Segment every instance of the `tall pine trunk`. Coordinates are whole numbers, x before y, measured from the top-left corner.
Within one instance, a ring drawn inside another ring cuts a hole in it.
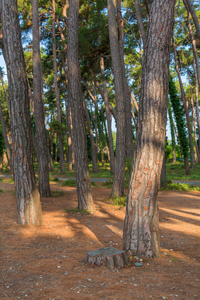
[[[11,1],[2,0],[0,4],[2,27],[3,33],[4,55],[7,67],[7,72],[9,89],[11,126],[12,139],[13,161],[13,169],[16,193],[17,200],[18,218],[20,224],[37,225],[42,224],[42,213],[39,193],[36,184],[32,155],[31,121],[30,116],[30,103],[28,83],[26,72],[21,40],[21,34],[18,16],[17,4],[17,0],[9,0]]]
[[[49,151],[47,145],[47,138],[45,124],[45,116],[44,105],[42,95],[43,94],[42,89],[42,72],[40,50],[40,38],[39,29],[38,6],[38,0],[32,0],[32,11],[33,33],[33,90],[34,108],[34,112],[36,129],[37,149],[38,154],[37,158],[38,162],[38,175],[39,179],[38,184],[40,195],[44,197],[50,197],[51,195],[49,181],[49,160],[48,153]]]
[[[172,147],[173,159],[173,163],[176,163],[176,144],[174,131],[173,120],[172,112],[171,108],[171,104],[168,98],[168,110],[170,125],[171,134],[172,142]]]
[[[73,133],[74,143],[75,165],[76,182],[78,198],[78,209],[85,209],[91,211],[93,210],[93,200],[91,192],[91,187],[89,170],[88,165],[88,156],[87,152],[86,135],[84,120],[83,109],[83,98],[81,86],[81,81],[79,61],[78,44],[79,13],[79,0],[69,0],[69,7],[68,24],[69,24],[67,41],[68,41],[67,55],[68,67],[68,100],[69,98],[72,114]]]
[[[116,25],[116,21],[115,10],[116,8],[114,0],[108,0],[108,18],[109,36],[111,52],[112,65],[114,77],[115,96],[117,117],[117,127],[116,148],[116,152],[115,167],[114,178],[111,195],[112,198],[122,196],[124,192],[124,184],[125,162],[125,141],[126,133],[125,110],[125,99],[124,86],[123,81],[124,81],[122,69],[122,65],[119,45],[118,38],[118,33]]]
[[[57,72],[56,50],[56,41],[55,22],[56,17],[55,14],[55,0],[52,0],[52,13],[53,11],[52,18],[52,23],[53,41],[53,55],[54,73],[54,82],[56,99],[57,109],[57,119],[60,124],[62,122],[61,117],[60,97],[60,93],[58,85]],[[65,174],[65,163],[64,158],[63,141],[62,136],[59,136],[59,156],[60,168],[60,172],[61,174]]]
[[[142,76],[142,82],[139,109],[136,148],[134,152],[133,165],[127,200],[126,212],[123,237],[124,249],[129,252],[148,257],[159,257],[160,245],[158,204],[157,197],[158,189],[160,185],[160,177],[164,154],[167,116],[167,106],[169,75],[170,49],[170,43],[173,30],[175,0],[154,0],[151,5],[148,27],[147,41],[144,50]]]

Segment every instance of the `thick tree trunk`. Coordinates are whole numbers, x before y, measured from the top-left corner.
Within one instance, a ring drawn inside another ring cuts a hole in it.
[[[107,126],[108,130],[109,144],[110,162],[111,173],[113,174],[114,172],[114,164],[115,166],[114,157],[113,140],[112,134],[111,123],[111,122],[109,106],[108,95],[107,91],[105,78],[104,73],[104,60],[102,56],[100,59],[101,76],[102,74],[103,90],[104,98],[103,98],[105,102],[106,114]]]
[[[86,118],[89,132],[91,145],[92,161],[93,173],[98,173],[97,160],[97,155],[96,148],[94,140],[93,132],[91,124],[90,118],[87,107],[85,102],[83,102],[83,105]]]
[[[125,162],[125,140],[126,134],[125,111],[125,99],[124,86],[123,81],[124,81],[122,69],[122,65],[119,45],[118,38],[118,33],[116,25],[116,21],[115,10],[116,9],[114,0],[108,0],[108,20],[109,34],[111,53],[113,72],[114,76],[115,96],[116,103],[117,121],[117,128],[116,149],[115,170],[113,183],[111,195],[112,198],[122,196],[124,192],[124,184]]]
[[[54,81],[56,98],[57,110],[57,119],[61,124],[61,115],[60,98],[60,94],[58,85],[57,72],[56,52],[56,42],[55,23],[55,0],[52,0],[52,13],[53,11],[52,18],[52,23],[53,41],[53,54],[54,72]],[[61,174],[65,174],[65,163],[64,158],[63,141],[62,137],[59,137],[59,155],[60,161],[59,159],[60,167],[60,172]]]
[[[17,0],[2,0],[0,4],[3,35],[4,51],[7,68],[7,72],[9,88],[11,122],[13,158],[13,169],[16,192],[18,215],[20,224],[38,225],[42,223],[42,213],[40,201],[40,196],[36,184],[32,155],[31,121],[30,116],[30,102],[28,84],[21,41],[21,35],[18,17],[17,4]]]
[[[159,237],[159,221],[157,195],[160,184],[160,177],[163,159],[165,144],[165,135],[167,116],[167,106],[169,75],[170,49],[170,43],[173,30],[175,0],[154,0],[151,5],[150,17],[148,27],[147,43],[144,54],[143,60],[142,81],[140,101],[138,124],[136,144],[136,148],[134,152],[133,167],[128,194],[123,238],[124,246],[124,250],[148,257],[154,257],[159,255],[160,244]]]
[[[79,209],[86,209],[92,212],[93,208],[93,200],[91,192],[91,187],[89,171],[88,164],[88,160],[85,128],[83,110],[83,98],[81,86],[80,68],[79,64],[78,45],[78,38],[79,16],[79,0],[69,0],[69,9],[68,22],[69,26],[68,37],[68,47],[67,51],[68,69],[68,97],[72,111],[73,134],[74,142],[75,166],[75,171],[77,188],[78,200],[78,205]]]
[[[181,77],[178,65],[177,58],[176,47],[173,40],[173,47],[175,63],[176,71],[179,79],[179,83],[181,91],[181,96],[185,112],[186,116],[188,130],[189,140],[190,151],[191,163],[190,167],[193,168],[194,168],[194,161],[195,163],[194,154],[193,141],[191,125],[190,120],[188,108],[188,102],[185,93]]]
[[[38,162],[38,175],[39,179],[38,184],[40,195],[44,197],[50,197],[51,195],[49,181],[49,163],[48,154],[47,139],[45,125],[45,116],[44,105],[42,97],[42,73],[40,51],[40,38],[39,29],[38,6],[38,0],[32,0],[32,11],[33,33],[33,89],[34,109],[34,113],[36,125],[36,134],[38,154],[37,158]]]

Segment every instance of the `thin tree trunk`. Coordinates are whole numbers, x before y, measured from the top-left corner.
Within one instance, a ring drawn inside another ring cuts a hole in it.
[[[178,65],[177,58],[177,56],[175,44],[173,39],[173,47],[175,63],[176,71],[179,79],[179,83],[181,91],[181,96],[184,107],[185,112],[186,116],[188,130],[189,140],[190,151],[191,163],[190,167],[193,168],[194,168],[194,160],[195,162],[194,155],[193,141],[191,125],[189,115],[188,106],[188,102],[185,93],[181,77]]]
[[[172,140],[172,147],[173,159],[173,163],[176,163],[176,146],[175,137],[174,130],[173,119],[171,107],[171,104],[168,98],[168,111],[170,123],[171,134]]]
[[[148,257],[155,257],[159,255],[160,247],[158,206],[157,197],[158,189],[160,185],[160,177],[164,154],[167,116],[167,106],[169,75],[170,51],[170,45],[173,29],[175,0],[154,0],[151,5],[148,27],[147,44],[145,48],[143,59],[142,81],[139,112],[136,146],[134,153],[133,166],[128,193],[123,237],[124,249],[129,252]]]
[[[200,153],[200,122],[199,107],[199,96],[198,81],[196,69],[194,60],[193,62],[193,68],[195,76],[195,90],[196,106],[196,116],[197,120],[198,132],[199,137],[198,141],[198,145],[199,151]]]
[[[113,174],[114,172],[114,164],[115,166],[114,157],[113,140],[112,134],[111,123],[111,122],[109,106],[108,95],[107,91],[105,78],[104,71],[104,60],[102,56],[100,59],[101,76],[102,74],[103,90],[104,96],[103,98],[105,102],[106,113],[107,125],[108,130],[109,144],[110,162],[111,173]]]
[[[85,102],[83,102],[83,105],[86,118],[88,126],[89,133],[90,137],[91,147],[92,157],[92,161],[93,173],[98,173],[97,162],[97,155],[94,139],[93,132],[91,124],[90,118],[87,107]]]
[[[69,0],[69,7],[68,22],[69,26],[68,31],[68,46],[67,50],[68,72],[68,96],[72,112],[73,133],[74,143],[75,165],[75,170],[76,180],[78,199],[78,209],[85,209],[91,211],[93,210],[93,200],[91,192],[91,187],[89,170],[88,165],[88,156],[87,152],[86,135],[84,122],[83,109],[83,98],[81,86],[81,81],[79,61],[78,48],[78,39],[79,17],[79,0]]]
[[[193,19],[196,30],[196,33],[198,37],[199,42],[200,44],[200,27],[199,22],[197,17],[193,6],[191,0],[183,0],[183,2],[188,12],[189,13],[191,14]]]
[[[21,34],[18,16],[17,4],[17,0],[2,0],[0,4],[0,9],[3,33],[4,55],[7,67],[7,71],[9,90],[11,122],[12,141],[13,159],[13,170],[17,200],[18,218],[20,224],[38,225],[42,223],[42,213],[39,193],[36,184],[32,155],[31,121],[30,114],[30,102],[28,84],[22,47],[21,38]]]
[[[9,115],[10,117],[10,105],[9,100],[6,89],[2,74],[1,73],[0,71],[0,79],[2,83],[3,88],[6,100],[8,108]]]
[[[4,139],[5,144],[8,157],[8,160],[11,171],[13,172],[12,157],[11,149],[8,141],[7,133],[5,124],[3,114],[1,103],[0,101],[0,118],[2,131]]]
[[[165,158],[164,156],[163,160],[161,172],[160,186],[162,187],[166,187],[167,186],[166,171],[166,163]]]
[[[108,20],[109,34],[111,53],[112,65],[114,77],[115,95],[116,104],[117,120],[117,129],[116,150],[115,169],[114,178],[111,195],[112,198],[122,196],[124,192],[124,184],[125,162],[125,141],[126,133],[125,110],[125,99],[124,86],[123,81],[124,81],[122,69],[122,65],[119,45],[118,38],[118,33],[116,25],[115,9],[116,9],[114,0],[108,0]]]
[[[135,9],[137,22],[140,33],[142,37],[143,43],[144,46],[146,43],[146,34],[142,20],[142,18],[140,10],[140,0],[135,0]]]
[[[55,0],[52,0],[52,13],[53,11],[52,18],[52,23],[53,41],[53,54],[54,72],[54,82],[56,98],[57,110],[57,116],[58,122],[62,123],[61,116],[60,97],[59,87],[58,86],[57,71],[56,52],[56,41],[55,22],[56,18],[55,13]],[[60,161],[59,159],[60,165],[60,172],[61,174],[65,174],[65,163],[64,158],[63,141],[62,136],[59,136],[59,153]]]
[[[49,162],[48,155],[47,138],[45,124],[45,116],[44,105],[42,95],[43,94],[42,89],[42,72],[40,50],[40,38],[39,29],[38,6],[38,0],[32,0],[32,11],[33,33],[33,91],[34,107],[34,111],[36,130],[36,134],[38,153],[37,159],[38,161],[38,178],[39,176],[38,184],[40,195],[44,197],[50,197],[51,195],[49,181]]]

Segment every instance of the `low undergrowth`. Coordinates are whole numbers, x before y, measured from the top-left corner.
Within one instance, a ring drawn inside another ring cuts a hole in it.
[[[198,186],[191,185],[182,183],[173,183],[172,181],[168,181],[167,186],[165,187],[163,187],[159,190],[165,190],[167,191],[174,190],[187,192],[192,191],[200,191],[200,187]]]
[[[83,215],[89,215],[92,213],[87,210],[82,210],[77,208],[77,207],[73,209],[66,209],[65,212],[70,213],[77,213]]]

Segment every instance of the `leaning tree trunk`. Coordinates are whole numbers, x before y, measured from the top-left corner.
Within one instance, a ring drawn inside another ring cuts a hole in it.
[[[58,85],[57,72],[56,52],[56,42],[55,23],[55,0],[52,0],[52,12],[53,10],[52,19],[52,23],[53,41],[53,55],[54,73],[54,82],[56,99],[57,109],[57,119],[60,124],[61,122],[61,115],[60,98],[60,94]],[[63,141],[62,136],[59,136],[59,155],[60,161],[59,159],[60,165],[60,172],[61,174],[65,174],[65,163],[64,158]]]
[[[49,181],[49,165],[48,152],[46,131],[45,124],[45,118],[44,105],[42,97],[42,72],[40,52],[40,38],[39,29],[38,6],[38,0],[32,0],[32,11],[33,33],[33,90],[34,108],[34,112],[36,129],[37,149],[38,154],[37,158],[38,162],[38,178],[39,176],[38,184],[40,195],[44,197],[50,197],[51,195]]]
[[[124,184],[125,162],[125,141],[126,133],[125,110],[125,95],[124,90],[122,66],[120,51],[118,39],[118,32],[116,24],[115,7],[115,0],[108,0],[108,20],[109,34],[111,53],[112,64],[114,77],[115,96],[117,116],[117,128],[116,147],[116,151],[115,168],[114,177],[111,195],[112,198],[122,196],[124,192]]]
[[[13,157],[13,169],[16,193],[18,214],[20,224],[32,224],[37,225],[42,223],[42,213],[40,201],[40,196],[36,184],[32,155],[31,123],[30,112],[30,103],[28,83],[26,72],[21,40],[21,35],[16,0],[2,0],[0,5],[1,11],[1,16],[3,35],[3,39],[5,59],[7,67],[7,72],[9,89],[11,124],[12,141]]]
[[[69,25],[68,38],[67,36],[68,42],[67,56],[68,66],[68,99],[69,99],[72,112],[73,133],[74,143],[75,164],[76,186],[77,184],[78,203],[78,209],[85,209],[91,211],[93,210],[93,200],[91,192],[91,187],[89,171],[88,164],[88,159],[86,138],[86,134],[84,121],[83,108],[83,97],[81,87],[81,81],[79,61],[78,48],[78,39],[79,17],[79,0],[69,0],[69,13],[68,17],[69,21],[68,23]]]
[[[198,19],[193,6],[191,0],[183,0],[183,2],[188,12],[189,13],[191,14],[193,19],[196,30],[196,33],[200,44],[200,27]]]
[[[163,159],[165,144],[167,113],[167,106],[169,75],[170,49],[170,43],[173,30],[175,0],[154,0],[151,5],[150,17],[148,27],[147,43],[144,51],[142,75],[142,82],[140,100],[136,146],[133,161],[133,169],[130,182],[128,194],[123,236],[124,250],[148,257],[155,257],[159,255],[160,246],[158,206],[157,197],[158,189],[160,185],[160,177]]]

